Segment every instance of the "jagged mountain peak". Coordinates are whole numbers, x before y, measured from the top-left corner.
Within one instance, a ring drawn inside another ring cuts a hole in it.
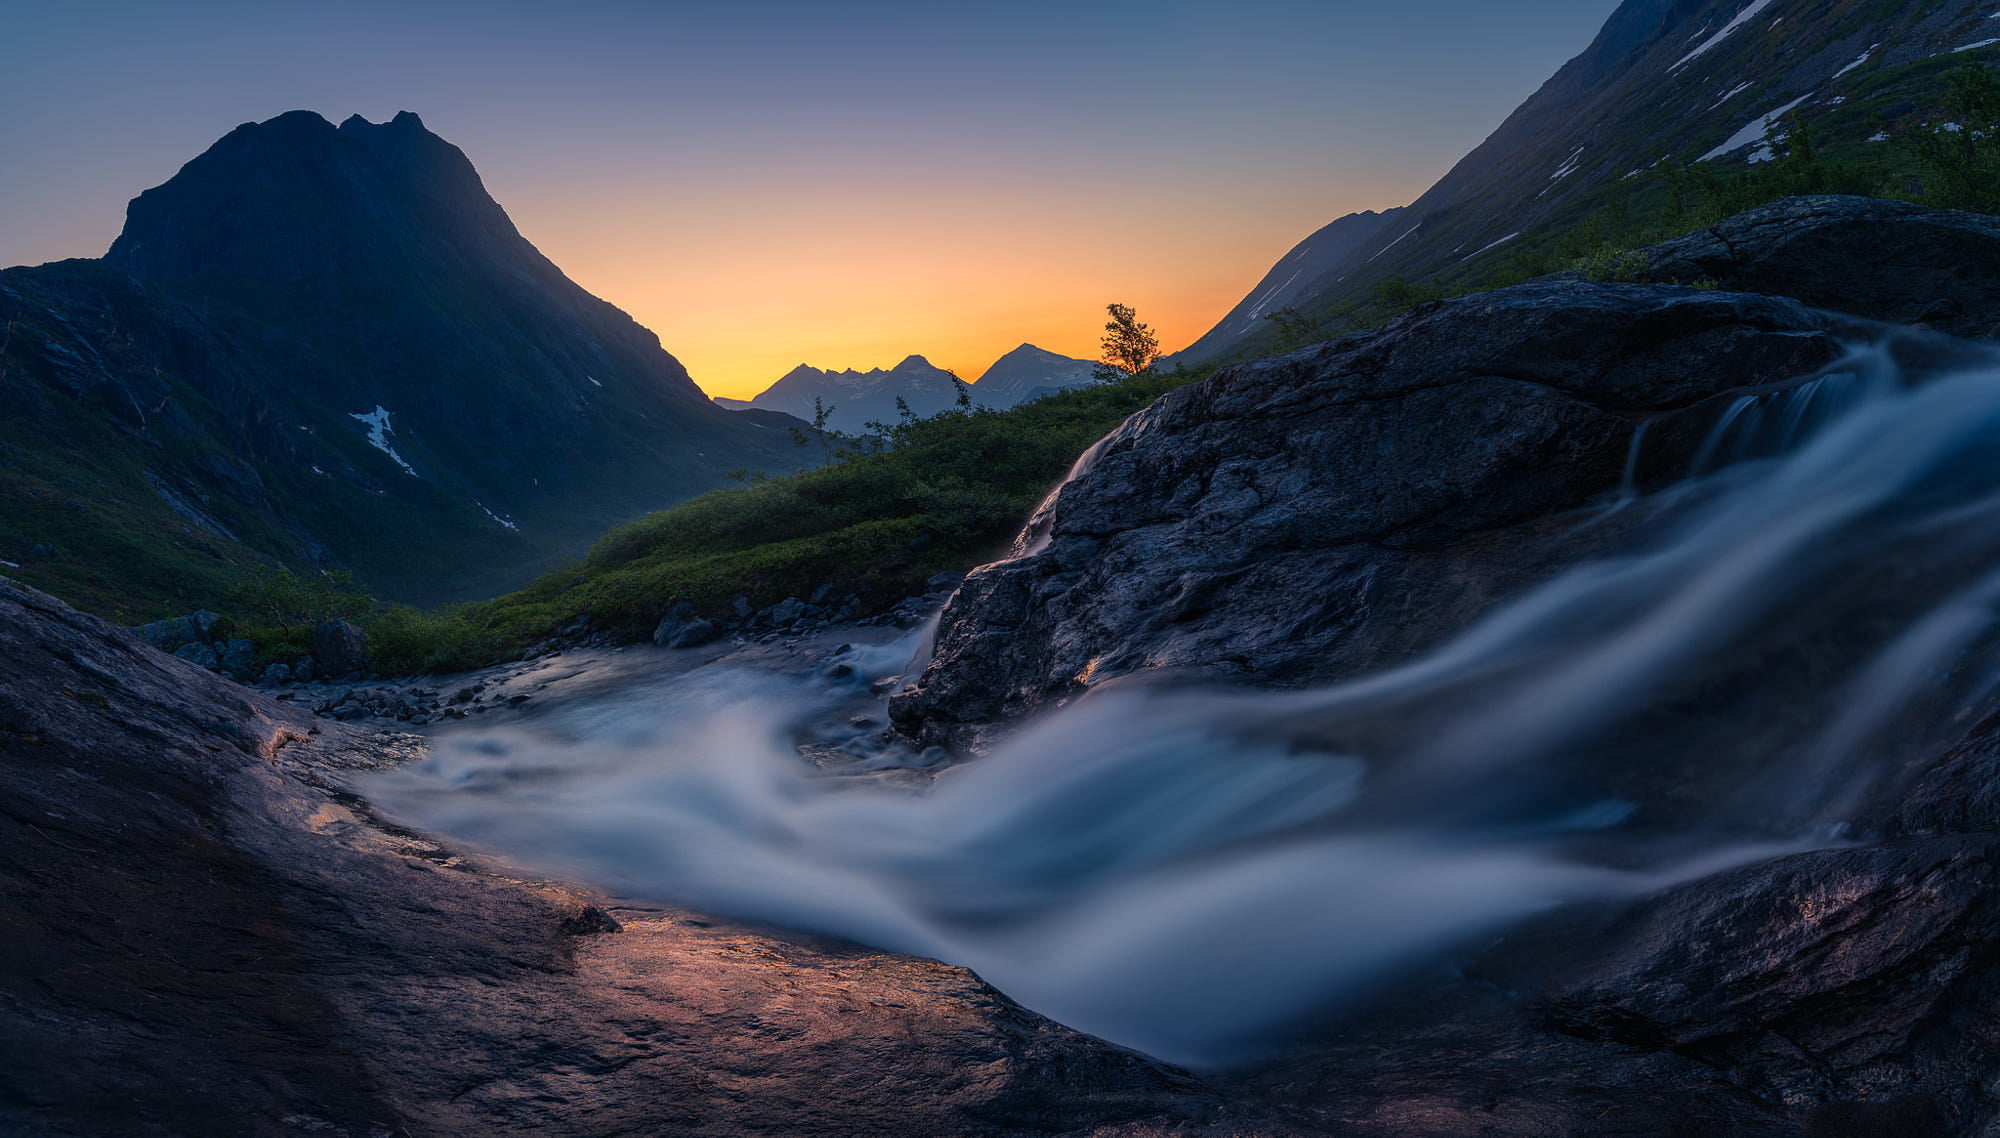
[[[571,281],[520,234],[464,154],[407,110],[380,124],[355,115],[339,125],[300,109],[237,127],[129,205],[124,229],[103,260],[11,271],[0,298],[32,313],[57,339],[46,345],[20,335],[1,374],[35,386],[11,393],[22,404],[65,389],[62,368],[19,363],[22,352],[94,360],[111,344],[132,344],[143,364],[103,379],[108,422],[168,434],[230,457],[231,479],[192,459],[157,475],[182,499],[239,495],[242,512],[216,505],[232,534],[263,533],[253,544],[264,556],[344,563],[383,588],[421,588],[441,562],[462,567],[464,588],[483,570],[511,579],[643,512],[719,483],[730,466],[763,462],[774,446],[766,429],[714,407],[652,333]]]
[[[311,292],[315,283],[393,268],[385,260],[431,262],[443,246],[457,259],[523,264],[538,276],[560,275],[518,233],[461,150],[426,129],[416,114],[406,111],[379,125],[355,115],[336,127],[316,112],[297,109],[258,123],[244,123],[185,165],[168,181],[142,193],[128,205],[126,225],[104,259],[147,280],[167,282],[207,276],[255,283],[256,287]]]

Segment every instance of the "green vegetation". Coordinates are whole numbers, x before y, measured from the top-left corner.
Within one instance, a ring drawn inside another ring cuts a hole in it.
[[[1151,369],[1161,355],[1158,339],[1147,324],[1137,322],[1135,310],[1129,306],[1113,303],[1106,307],[1111,319],[1106,323],[1101,345],[1101,359],[1095,372],[1100,380],[1113,381],[1141,374]]]
[[[368,634],[371,654],[385,673],[470,669],[518,654],[580,615],[625,637],[642,638],[677,602],[688,601],[704,616],[722,616],[739,595],[759,607],[830,584],[836,595],[858,594],[873,609],[920,591],[928,576],[998,557],[1040,498],[1090,444],[1165,392],[1208,375],[1209,371],[1144,371],[1122,379],[1049,396],[1003,411],[961,403],[928,419],[907,414],[869,438],[843,438],[817,425],[805,444],[817,448],[823,440],[833,461],[819,468],[716,491],[620,527],[605,535],[583,559],[545,574],[523,590],[491,600],[430,610],[372,604],[342,576],[305,581],[285,572],[266,573],[218,606],[274,662],[309,652],[310,624],[322,619],[354,619]]]
[[[1646,248],[1756,206],[1801,194],[1851,194],[1908,200],[1934,206],[2000,213],[2000,72],[1978,61],[1943,70],[1934,59],[1868,69],[1843,79],[1843,97],[1809,116],[1796,112],[1771,125],[1763,144],[1771,151],[1767,161],[1694,160],[1691,154],[1635,154],[1637,167],[1622,178],[1599,183],[1501,246],[1451,262],[1424,279],[1357,273],[1333,294],[1265,316],[1266,329],[1240,346],[1239,357],[1284,351],[1381,324],[1427,304],[1564,272],[1604,282],[1633,282],[1644,272]],[[1632,137],[1669,136],[1678,128],[1665,105],[1658,112],[1636,109]]]
[[[1925,123],[1906,134],[1908,144],[1932,175],[1926,198],[1933,204],[1990,213],[2000,212],[2000,79],[1987,67],[1969,67],[1951,73],[1945,105],[1950,120]]]

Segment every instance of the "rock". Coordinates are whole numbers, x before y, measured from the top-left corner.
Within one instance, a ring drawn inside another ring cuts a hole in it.
[[[365,634],[357,625],[343,621],[329,621],[316,626],[313,632],[313,656],[321,673],[330,678],[364,671],[368,663]]]
[[[26,555],[28,560],[39,561],[53,561],[62,559],[61,549],[53,544],[37,543],[31,547]]]
[[[716,1138],[738,1135],[1102,1133],[1107,1118],[1123,1133],[1302,1135],[1313,1131],[1199,1080],[1033,1015],[960,968],[659,909],[607,912],[608,902],[530,883],[376,822],[340,785],[348,775],[400,761],[368,732],[321,722],[174,660],[44,595],[0,581],[0,861],[1,993],[0,1133],[28,1135],[385,1134],[558,1138],[626,1132]]]
[[[694,617],[692,605],[682,602],[674,607],[656,628],[652,638],[654,643],[662,647],[674,649],[695,647],[712,642],[721,635],[721,629],[709,621]]]
[[[943,572],[933,576],[926,581],[926,594],[947,594],[954,590],[962,583],[966,576],[964,572]]]
[[[816,606],[824,605],[834,590],[834,586],[830,583],[823,583],[814,590],[809,599],[809,604]]]
[[[175,651],[173,655],[212,672],[218,669],[220,661],[216,651],[205,643],[186,643]]]
[[[233,679],[248,680],[253,673],[256,657],[255,643],[247,639],[232,639],[222,646],[218,654],[220,671]]]
[[[975,747],[988,731],[1117,676],[1143,671],[1287,685],[1321,681],[1399,659],[1464,626],[1496,600],[1568,563],[1544,519],[1603,499],[1621,487],[1638,424],[1648,424],[1633,475],[1641,486],[1681,474],[1735,387],[1797,380],[1837,353],[1836,321],[1789,300],[1661,286],[1536,283],[1457,299],[1315,349],[1235,366],[1170,394],[1129,420],[1104,443],[1096,462],[1055,498],[1046,549],[973,571],[944,610],[933,656],[917,690],[891,699],[897,727],[921,742]],[[911,624],[922,602],[906,600],[890,614]]]
[[[760,613],[758,619],[775,627],[785,627],[799,620],[805,614],[806,604],[796,597],[788,597]]]
[[[291,682],[293,676],[292,669],[282,663],[274,663],[265,669],[258,681],[261,686],[272,687]]]
[[[738,622],[747,622],[752,618],[756,611],[746,596],[739,596],[731,602],[731,613]]]
[[[306,656],[300,658],[292,667],[293,680],[303,683],[310,683],[317,675],[316,663],[313,657]]]
[[[1643,276],[1656,281],[1712,280],[1725,289],[1791,297],[1820,308],[1894,323],[1921,323],[1960,336],[1990,338],[2000,320],[2000,218],[1960,211],[1933,209],[1906,202],[1843,196],[1805,196],[1781,200],[1731,217],[1715,225],[1646,250],[1650,264]]]
[[[172,652],[185,644],[198,640],[206,640],[215,623],[221,619],[220,615],[206,610],[199,610],[193,613],[153,622],[132,628],[133,635],[164,651]]]

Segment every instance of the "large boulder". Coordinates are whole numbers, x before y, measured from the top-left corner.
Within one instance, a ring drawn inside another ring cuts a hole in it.
[[[1170,674],[1283,688],[1321,683],[1408,661],[1527,586],[1618,551],[1662,519],[1689,520],[1757,469],[1687,484],[1718,422],[1749,404],[1802,412],[1841,381],[1806,387],[1854,327],[1783,298],[1662,287],[1546,282],[1438,304],[1383,328],[1302,353],[1240,365],[1162,399],[1102,442],[1022,535],[1013,559],[975,570],[944,611],[932,665],[891,707],[904,732],[975,749],[1012,719],[1123,680]],[[1576,1134],[1905,1135],[1913,1138],[1990,1132],[2000,1114],[1993,1057],[2000,1048],[2000,908],[1994,887],[2000,844],[2000,719],[1990,685],[1941,722],[1880,732],[1849,768],[1816,772],[1846,795],[1841,835],[1631,898],[1564,904],[1395,984],[1293,1053],[1237,1072],[1237,1090],[1282,1099],[1330,1130],[1363,1138]],[[1609,786],[1662,833],[1710,815],[1703,780],[1754,768],[1758,749],[1841,721],[1844,701],[1881,696],[1892,670],[1850,686],[1839,662],[1924,665],[1911,690],[1941,698],[1951,678],[1922,658],[1945,624],[1912,619],[1991,571],[1990,533],[1914,496],[1875,506],[1909,528],[1848,532],[1856,543],[1891,535],[1897,556],[1858,558],[1825,579],[1770,573],[1773,601],[1688,684],[1654,674],[1634,716],[1557,752],[1572,766],[1508,774]],[[1457,708],[1413,700],[1386,724],[1358,719],[1358,697],[1312,728],[1371,757],[1368,786],[1397,787],[1393,739],[1428,711],[1450,721]],[[1927,492],[1977,501],[1990,471],[1955,451],[1947,461],[1912,441],[1913,463],[1943,471]],[[1468,722],[1532,724],[1534,710],[1497,670],[1448,693],[1523,715]],[[1975,350],[1937,336],[1903,334],[1891,350],[1916,370]],[[1575,679],[1554,649],[1510,659],[1521,675]],[[1759,808],[1827,789],[1805,778],[1778,783]],[[1829,475],[1804,513],[1853,492]],[[1665,620],[1638,629],[1621,647],[1675,636]],[[1473,752],[1505,752],[1514,739],[1457,739]],[[1450,799],[1454,788],[1422,782],[1415,796]],[[1494,788],[1508,826],[1521,800]],[[1616,652],[1581,661],[1615,669]]]
[[[135,636],[161,650],[171,652],[189,643],[207,640],[211,629],[221,619],[220,615],[206,610],[198,610],[194,613],[168,618],[131,628]]]
[[[319,674],[330,679],[366,671],[368,659],[365,634],[360,627],[345,621],[328,621],[315,627],[313,633],[313,655]]]
[[[342,780],[411,757],[407,742],[317,719],[164,654],[45,595],[0,578],[0,928],[0,1133],[12,1135],[602,1135],[1094,1134],[1110,1118],[1131,1134],[1316,1133],[1253,1105],[1235,1104],[1201,1081],[1026,1012],[960,968],[654,908],[605,913],[591,898],[522,883],[376,820]]]
[[[894,722],[922,742],[976,747],[993,728],[1127,674],[1180,674],[1284,686],[1320,681],[1404,658],[1460,628],[1499,599],[1576,558],[1576,546],[1556,540],[1571,526],[1551,518],[1685,472],[1722,407],[1743,388],[1797,381],[1838,354],[1835,321],[1789,300],[1675,287],[1539,283],[1448,301],[1379,329],[1304,351],[1235,366],[1165,397],[1110,435],[1046,510],[1025,555],[974,570],[944,611],[934,654],[917,687],[892,700]]]
[[[722,635],[722,629],[712,622],[696,616],[692,605],[681,601],[673,607],[657,626],[652,639],[657,646],[673,649],[697,647],[710,643]]]
[[[1792,297],[1819,308],[1895,323],[1921,323],[1961,337],[1992,338],[2000,319],[2000,218],[1969,212],[1929,208],[1902,201],[1831,195],[1794,197],[1758,207],[1647,250],[1646,279],[1665,282],[1713,281],[1725,289]]]

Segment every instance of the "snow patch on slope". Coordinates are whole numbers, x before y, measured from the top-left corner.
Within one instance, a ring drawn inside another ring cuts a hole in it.
[[[1707,161],[1717,158],[1761,140],[1767,135],[1772,124],[1782,119],[1784,115],[1812,97],[1809,93],[1751,121],[1719,146],[1700,156],[1696,161]],[[1770,154],[1764,153],[1761,159],[1756,159],[1753,155],[1753,160],[1768,160]]]
[[[1368,259],[1371,263],[1421,227],[1423,222],[1419,222],[1380,250]]]
[[[1517,232],[1509,234],[1489,244],[1461,259],[1461,262],[1468,261],[1519,236],[1521,232]]]
[[[413,477],[418,475],[406,460],[395,450],[388,440],[394,432],[390,424],[391,413],[378,404],[371,413],[349,413],[351,417],[366,425],[370,444],[388,456],[402,469]]]
[[[475,498],[475,502],[488,517],[510,530],[518,532],[520,528],[516,523],[494,512],[482,502],[478,502]]]
[[[1753,0],[1753,2],[1732,20],[1669,68],[1669,73],[1679,70],[1690,62],[1713,48],[1768,6],[1773,0]]]
[[[1882,45],[1878,43],[1873,45],[1852,62],[1839,70],[1831,77],[1836,79],[1852,71],[1866,63],[1875,51]]]

